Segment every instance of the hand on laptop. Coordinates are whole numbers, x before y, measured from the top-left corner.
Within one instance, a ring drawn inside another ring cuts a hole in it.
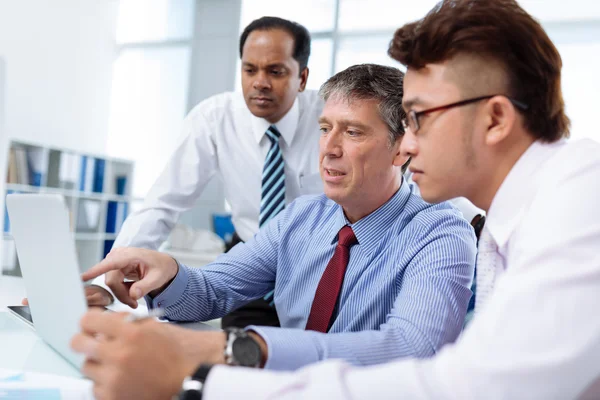
[[[113,297],[108,291],[101,287],[96,285],[85,286],[85,293],[88,306],[94,306],[105,307],[109,305],[113,302]],[[27,298],[23,298],[21,304],[27,306],[29,305]]]
[[[71,339],[71,348],[77,352],[86,355],[86,360],[81,371],[94,382],[94,393],[97,399],[170,399],[178,392],[185,376],[191,375],[201,363],[224,363],[223,350],[226,344],[224,332],[201,332],[162,323],[150,319],[127,323],[124,313],[105,313],[94,310],[88,312],[81,320],[81,332]]]
[[[137,308],[137,300],[146,295],[157,296],[174,279],[178,271],[178,263],[168,255],[156,251],[138,248],[116,248],[111,251],[103,261],[82,274],[82,280],[87,281],[106,273],[105,282],[115,295],[119,301],[133,308]],[[125,278],[134,282],[124,282]]]

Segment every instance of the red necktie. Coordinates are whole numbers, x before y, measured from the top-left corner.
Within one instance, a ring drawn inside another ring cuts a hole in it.
[[[329,262],[322,276],[316,291],[310,314],[306,326],[306,330],[312,330],[322,332],[327,332],[329,325],[340,291],[349,259],[349,251],[351,246],[358,242],[351,227],[345,225],[340,231],[337,245],[333,256]]]

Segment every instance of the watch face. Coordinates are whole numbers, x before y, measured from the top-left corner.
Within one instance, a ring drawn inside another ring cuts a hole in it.
[[[259,345],[250,337],[238,337],[233,343],[232,348],[232,352],[234,357],[236,361],[240,366],[253,367],[259,366],[261,361],[261,353]]]

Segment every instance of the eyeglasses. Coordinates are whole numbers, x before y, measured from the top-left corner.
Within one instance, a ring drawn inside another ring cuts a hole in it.
[[[461,101],[417,112],[412,110],[407,113],[407,118],[402,120],[402,124],[405,131],[409,129],[414,133],[415,133],[420,129],[419,118],[424,115],[437,111],[450,109],[451,108],[458,107],[484,100],[497,96],[504,96],[516,107],[525,112],[529,107],[528,105],[522,102],[503,95],[487,95]]]

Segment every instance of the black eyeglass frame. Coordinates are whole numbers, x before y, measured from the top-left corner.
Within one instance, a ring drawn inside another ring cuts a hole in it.
[[[405,131],[409,129],[411,121],[416,128],[411,131],[415,134],[420,129],[419,118],[424,115],[434,112],[462,106],[498,96],[506,97],[514,106],[523,111],[529,110],[529,106],[523,102],[501,94],[481,96],[452,103],[416,112],[413,110],[409,111],[406,118],[402,120],[402,124]]]

